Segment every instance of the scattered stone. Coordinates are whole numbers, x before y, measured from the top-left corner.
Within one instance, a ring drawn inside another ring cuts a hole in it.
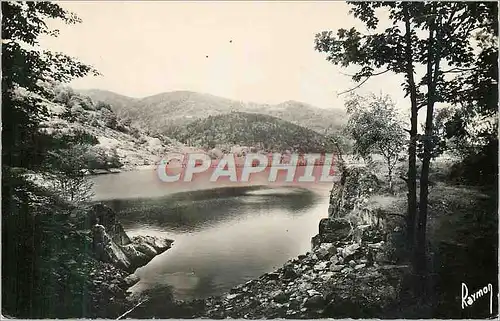
[[[298,276],[297,272],[296,272],[292,266],[286,266],[284,270],[283,275],[284,279],[291,280],[296,279]]]
[[[304,304],[304,307],[307,308],[316,309],[321,308],[323,307],[325,302],[324,298],[319,293],[308,298]]]
[[[334,245],[331,243],[323,243],[318,247],[316,248],[315,253],[319,259],[323,259],[327,258],[336,253],[336,249]]]
[[[374,249],[381,249],[383,246],[384,245],[384,241],[379,241],[381,242],[375,243],[367,244],[368,247]]]
[[[350,267],[346,267],[342,272],[342,273],[347,274],[351,273],[353,270],[354,269]]]
[[[313,271],[321,271],[327,268],[328,263],[326,261],[322,261],[324,262],[321,262],[315,265],[313,269],[315,270]]]
[[[312,288],[313,286],[313,285],[307,282],[304,282],[299,284],[298,289],[302,292],[303,292]]]
[[[333,264],[337,264],[335,263],[339,262],[339,260],[337,256],[338,255],[333,255],[330,259],[329,261]]]
[[[349,257],[353,255],[356,254],[356,253],[360,247],[361,246],[357,243],[355,243],[353,244],[348,246],[342,250],[342,256],[345,260],[348,256]]]
[[[307,294],[310,296],[319,295],[321,294],[317,291],[313,289],[309,290],[308,289]]]
[[[365,264],[359,264],[354,266],[354,270],[358,270],[365,267],[367,265]]]
[[[344,270],[345,265],[331,265],[330,268],[330,270],[334,272],[338,272],[342,270],[343,268]]]
[[[239,296],[241,294],[235,293],[233,294],[229,294],[225,297],[229,300],[231,300]]]
[[[288,296],[284,293],[286,292],[280,291],[278,291],[273,294],[273,300],[276,302],[280,303],[284,303],[288,301]]]

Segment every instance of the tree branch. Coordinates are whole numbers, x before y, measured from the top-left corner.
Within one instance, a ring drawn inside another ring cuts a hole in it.
[[[337,94],[337,96],[338,96],[351,92],[360,87],[365,83],[367,82],[370,77],[369,75],[368,77],[367,77],[360,83],[354,87],[352,88]]]
[[[472,71],[477,70],[477,67],[467,68],[463,68],[455,67],[448,70],[444,70],[440,72],[443,73],[456,73],[461,72]]]
[[[338,96],[351,92],[360,87],[365,83],[373,76],[377,76],[385,73],[390,71],[390,69],[386,69],[386,70],[376,73],[372,73],[369,75],[363,77],[367,77],[364,80],[354,87],[352,88],[337,94],[337,96]],[[354,76],[353,74],[352,78]]]

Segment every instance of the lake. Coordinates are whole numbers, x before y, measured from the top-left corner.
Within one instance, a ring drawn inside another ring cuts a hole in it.
[[[155,258],[148,264],[135,272],[142,280],[131,288],[132,293],[161,288],[169,289],[176,299],[195,299],[221,294],[235,286],[274,270],[290,259],[310,250],[311,238],[317,233],[319,220],[328,215],[328,193],[331,186],[324,184],[309,188],[269,186],[258,185],[209,188],[210,185],[185,186],[176,190],[159,181],[155,174],[148,170],[97,176],[93,178],[96,200],[102,201],[117,211],[119,219],[129,235],[149,235],[166,237],[175,240],[173,247]]]

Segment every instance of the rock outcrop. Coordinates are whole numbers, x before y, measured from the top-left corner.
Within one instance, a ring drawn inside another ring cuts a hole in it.
[[[330,194],[330,202],[328,218],[322,219],[319,225],[319,234],[314,237],[312,241],[314,247],[321,243],[330,242],[334,242],[347,239],[354,240],[359,243],[364,239],[375,241],[387,240],[387,238],[398,223],[393,218],[383,203],[376,199],[380,199],[380,195],[376,194],[381,190],[381,184],[376,175],[372,173],[364,167],[347,167],[342,174],[340,182],[334,185]]]
[[[352,166],[354,167],[348,167],[342,172],[342,176],[339,183],[335,183],[331,191],[330,196],[329,218],[335,218],[344,217],[353,211],[362,207],[366,203],[370,196],[375,194],[381,189],[381,184],[377,177],[364,167]]]
[[[92,232],[94,253],[98,259],[104,262],[110,263],[132,274],[137,268],[145,265],[157,255],[163,253],[172,246],[173,240],[167,239],[162,239],[150,236],[138,236],[131,238],[128,237],[120,223],[116,219],[115,212],[108,207],[102,204],[98,204],[93,206],[89,213],[87,223],[92,225]]]

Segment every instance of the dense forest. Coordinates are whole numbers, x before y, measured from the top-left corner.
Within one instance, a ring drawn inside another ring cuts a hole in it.
[[[229,143],[230,144],[255,147],[261,150],[265,150],[283,152],[287,150],[299,152],[325,152],[333,150],[333,144],[324,136],[314,131],[272,116],[258,114],[239,112],[232,113],[215,116],[210,116],[207,118],[189,123],[184,126],[180,126],[171,130],[168,135],[186,144],[203,147],[209,149],[215,148],[217,146]]]

